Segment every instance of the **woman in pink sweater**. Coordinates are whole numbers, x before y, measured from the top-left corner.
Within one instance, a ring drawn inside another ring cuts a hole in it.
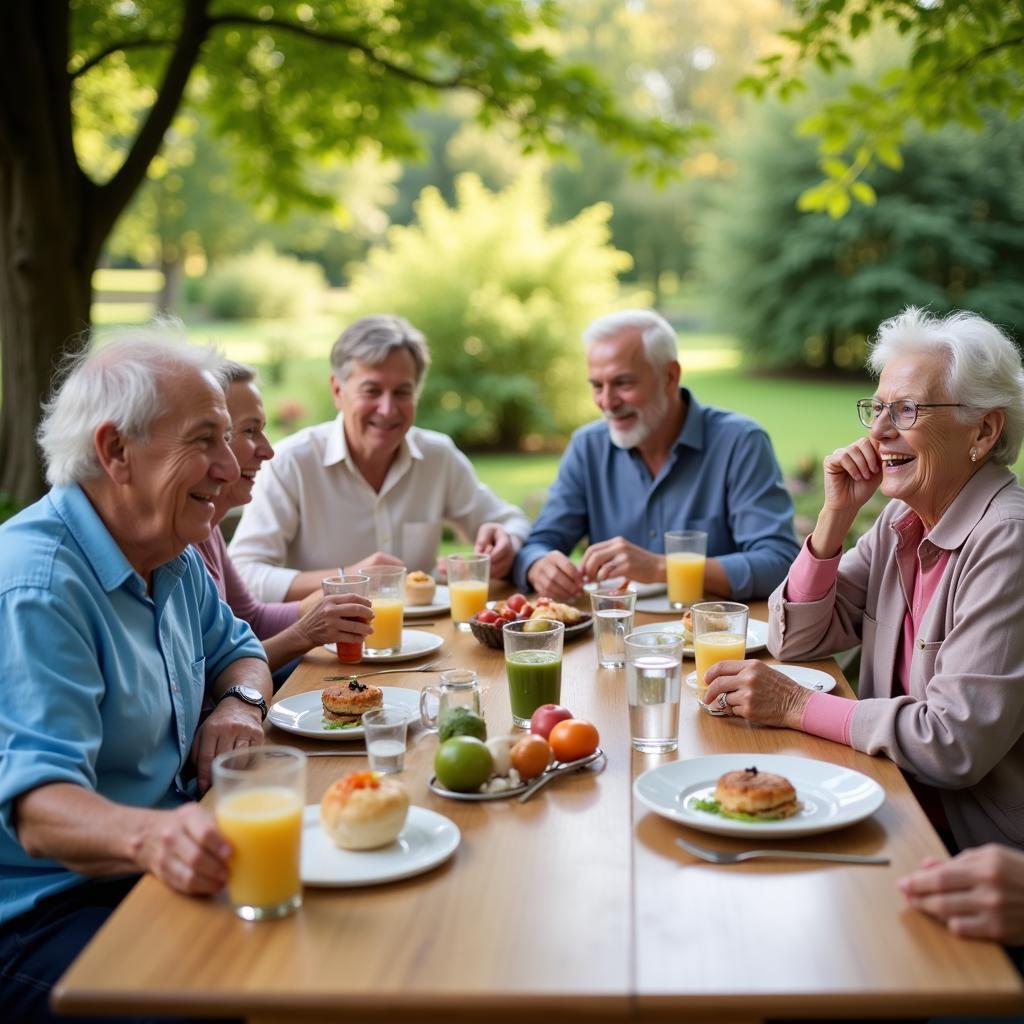
[[[761,724],[796,728],[894,761],[907,775],[932,820],[951,846],[962,848],[993,842],[1024,850],[1024,518],[1024,491],[1008,467],[1016,461],[1024,434],[1024,376],[1019,352],[998,328],[974,314],[956,313],[941,319],[910,309],[881,326],[869,363],[880,378],[874,396],[857,403],[867,434],[824,459],[825,500],[814,530],[770,603],[769,650],[782,659],[816,659],[863,644],[857,700],[807,691],[759,661],[725,662],[711,670],[707,702],[728,713]],[[859,509],[878,490],[891,499],[870,531],[843,555],[842,545]]]
[[[255,478],[262,464],[273,456],[273,449],[265,434],[266,416],[253,371],[237,362],[225,361],[219,373],[225,392],[232,428],[231,448],[240,466],[241,476],[237,482],[223,490],[215,500],[214,528],[208,540],[196,546],[216,584],[219,593],[237,616],[247,621],[263,644],[272,672],[321,644],[331,642],[360,642],[370,631],[373,614],[366,598],[355,596],[324,596],[319,593],[311,594],[300,602],[266,603],[256,600],[248,590],[233,566],[218,526],[230,508],[250,502]]]

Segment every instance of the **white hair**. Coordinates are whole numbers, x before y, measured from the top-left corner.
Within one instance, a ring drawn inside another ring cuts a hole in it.
[[[582,334],[583,345],[588,348],[594,342],[616,336],[628,330],[639,330],[641,335],[648,361],[655,370],[659,371],[672,362],[677,360],[677,335],[666,319],[652,310],[628,309],[607,314],[592,321]]]
[[[94,445],[95,430],[106,421],[114,424],[123,437],[146,445],[151,425],[164,411],[162,380],[186,368],[215,374],[223,360],[213,348],[186,345],[180,326],[165,322],[157,326],[125,330],[111,343],[68,354],[56,375],[50,398],[43,404],[43,417],[36,436],[46,465],[46,478],[51,486],[64,486],[93,479],[102,472]]]
[[[997,464],[1012,465],[1017,459],[1024,436],[1024,372],[1019,351],[1007,335],[992,323],[974,313],[958,311],[941,318],[915,307],[909,307],[900,314],[886,321],[880,326],[868,360],[870,369],[878,376],[889,360],[899,355],[918,354],[941,358],[945,363],[944,383],[949,398],[967,407],[954,410],[962,423],[976,423],[982,413],[997,409],[1004,413],[1005,424],[1001,435],[992,449],[990,457]]]

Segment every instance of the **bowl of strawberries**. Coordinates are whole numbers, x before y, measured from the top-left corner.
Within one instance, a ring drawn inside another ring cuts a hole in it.
[[[502,627],[508,622],[530,619],[549,619],[565,623],[565,639],[582,634],[592,627],[592,616],[571,606],[541,596],[531,603],[522,593],[514,593],[507,600],[495,602],[469,619],[470,627],[475,638],[482,644],[497,649],[503,649]]]

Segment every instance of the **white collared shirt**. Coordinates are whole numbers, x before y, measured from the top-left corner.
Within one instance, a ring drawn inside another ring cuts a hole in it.
[[[530,522],[521,510],[501,500],[478,480],[469,461],[447,435],[411,426],[378,493],[367,483],[349,455],[340,414],[336,419],[307,428],[281,441],[274,457],[258,473],[252,502],[246,506],[229,548],[232,560],[253,594],[262,601],[281,601],[298,571],[348,566],[379,550],[395,555],[410,569],[433,570],[445,522],[455,526],[467,540],[473,540],[483,522],[498,522],[521,543],[529,533]]]

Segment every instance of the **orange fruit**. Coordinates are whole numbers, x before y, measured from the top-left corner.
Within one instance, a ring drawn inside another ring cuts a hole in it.
[[[541,774],[552,760],[552,750],[547,741],[538,735],[529,734],[520,739],[512,748],[510,754],[513,768],[517,771],[523,780],[529,780]]]
[[[597,729],[591,722],[575,719],[567,719],[557,723],[550,732],[548,742],[558,761],[563,762],[573,761],[590,755],[597,749],[599,742],[599,734]]]

